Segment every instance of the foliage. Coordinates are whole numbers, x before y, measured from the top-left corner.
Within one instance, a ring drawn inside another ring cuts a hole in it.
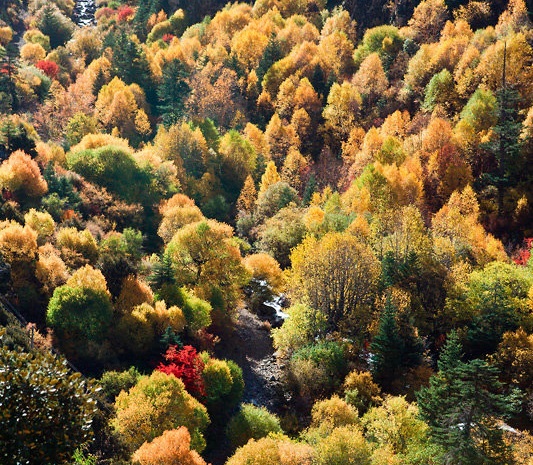
[[[187,428],[181,427],[177,429],[165,431],[162,435],[149,442],[144,443],[133,455],[133,461],[142,465],[172,465],[178,463],[184,465],[206,465],[206,463],[196,451],[190,449],[191,438]]]
[[[0,436],[2,444],[1,456],[4,463],[64,463],[70,460],[78,447],[90,440],[92,419],[97,411],[94,388],[88,385],[79,373],[71,373],[64,360],[58,359],[48,353],[37,351],[30,353],[10,350],[5,346],[0,349],[1,366],[0,375]]]
[[[431,438],[444,449],[446,459],[459,463],[486,463],[508,460],[509,450],[503,441],[503,433],[498,422],[506,420],[516,412],[518,405],[518,395],[517,391],[504,392],[502,384],[498,379],[498,370],[482,360],[476,359],[466,362],[461,361],[461,346],[455,333],[451,333],[439,359],[439,372],[431,378],[429,387],[422,388],[417,395],[421,417],[429,424]]]
[[[227,465],[243,465],[253,463],[256,465],[268,465],[272,464],[279,465],[312,465],[313,450],[310,446],[300,443],[294,442],[283,436],[279,437],[269,437],[256,440],[252,439],[244,446],[238,449],[232,457],[227,461]]]
[[[116,417],[113,421],[113,425],[124,438],[127,444],[134,450],[138,448],[146,441],[150,441],[159,436],[165,431],[185,426],[191,434],[191,447],[195,450],[201,452],[205,446],[205,441],[202,434],[209,423],[209,419],[206,409],[187,392],[182,381],[172,375],[168,375],[159,371],[154,371],[150,377],[146,376],[141,377],[135,386],[127,392],[121,392],[115,402]]]
[[[204,367],[204,362],[200,356],[192,346],[185,346],[178,350],[178,346],[170,346],[167,350],[164,356],[166,364],[160,363],[157,368],[157,370],[167,374],[171,374],[182,380],[188,392],[198,397],[206,395],[205,386],[203,377]]]
[[[117,371],[107,371],[103,373],[98,383],[103,388],[103,392],[110,401],[114,402],[115,398],[123,391],[127,391],[135,385],[139,379],[141,375],[135,367],[131,367],[126,371],[119,372]]]
[[[282,433],[279,419],[263,407],[257,407],[251,404],[243,404],[239,413],[232,418],[229,423],[227,429],[228,436],[233,447],[237,448],[245,445],[251,439],[258,440],[269,435],[271,433]]]

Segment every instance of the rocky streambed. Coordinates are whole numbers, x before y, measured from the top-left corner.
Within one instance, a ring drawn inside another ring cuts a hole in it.
[[[96,23],[95,19],[96,5],[95,0],[77,0],[73,13],[73,20],[78,26],[82,27],[91,26]]]

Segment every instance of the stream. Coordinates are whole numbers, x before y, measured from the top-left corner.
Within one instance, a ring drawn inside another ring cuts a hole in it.
[[[91,26],[96,24],[95,18],[95,14],[96,8],[95,0],[77,0],[73,13],[73,20],[78,26],[83,27]]]

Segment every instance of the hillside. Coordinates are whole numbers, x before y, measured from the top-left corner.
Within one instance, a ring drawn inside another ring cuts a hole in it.
[[[169,0],[7,0],[0,4],[0,291],[7,310],[0,309],[1,360],[0,408],[0,462],[8,464],[268,464],[291,465],[362,464],[528,464],[533,462],[533,53],[532,3],[521,0],[401,0],[391,1],[261,0],[245,3]],[[73,373],[49,349],[54,348],[88,378]],[[9,312],[10,308],[31,325],[23,328]]]

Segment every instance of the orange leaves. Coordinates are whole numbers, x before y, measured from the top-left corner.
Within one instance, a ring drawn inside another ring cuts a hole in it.
[[[12,153],[9,158],[0,165],[0,188],[6,189],[18,195],[25,195],[29,197],[39,197],[45,194],[48,189],[47,183],[42,176],[38,165],[31,157],[19,149],[18,151]]]
[[[156,438],[151,442],[146,442],[136,451],[132,457],[133,461],[140,463],[140,465],[206,465],[206,463],[196,451],[190,449],[190,434],[185,426],[177,429],[165,431],[162,435]]]

